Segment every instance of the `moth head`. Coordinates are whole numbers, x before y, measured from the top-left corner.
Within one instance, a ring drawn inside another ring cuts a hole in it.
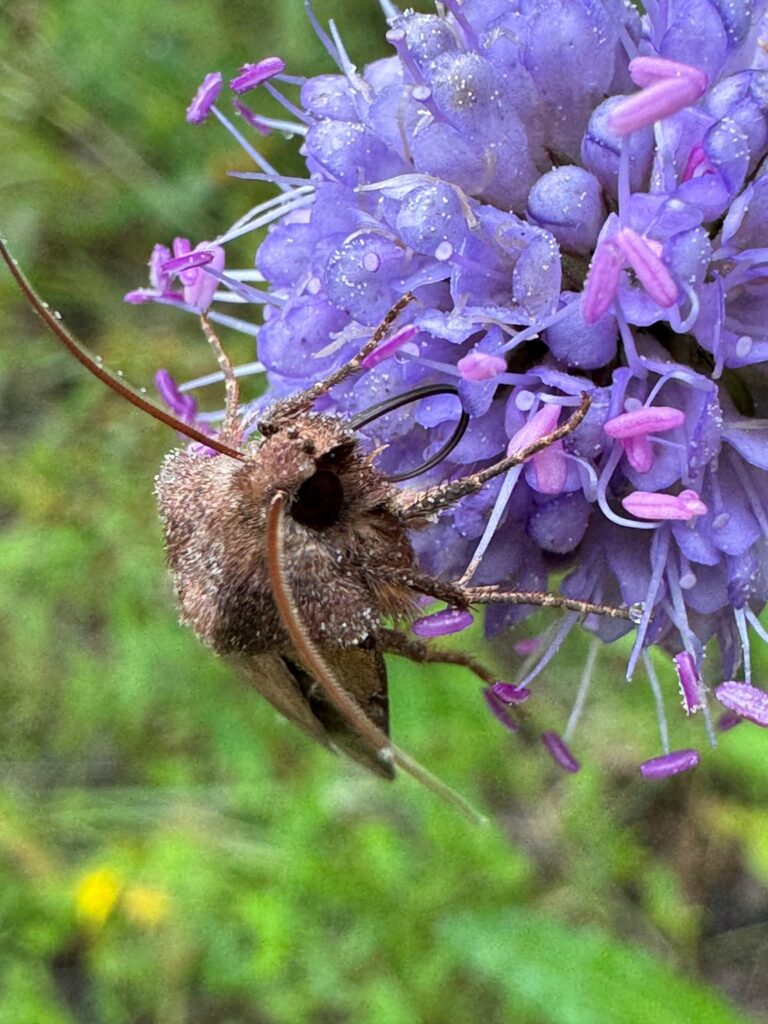
[[[278,490],[286,495],[286,518],[313,531],[324,532],[336,526],[346,518],[351,504],[371,483],[370,476],[375,473],[364,456],[355,435],[343,429],[339,420],[308,414],[296,417],[289,423],[269,432],[255,449],[248,462],[237,474],[246,495],[264,505]]]

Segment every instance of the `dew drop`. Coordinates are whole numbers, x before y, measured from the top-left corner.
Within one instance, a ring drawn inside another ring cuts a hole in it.
[[[448,240],[442,240],[437,246],[434,251],[434,258],[441,262],[449,260],[453,254],[453,246]]]
[[[642,620],[644,612],[644,604],[641,602],[636,602],[628,608],[629,619],[635,624],[639,624]]]
[[[753,346],[753,341],[751,337],[743,334],[736,342],[735,351],[737,357],[742,358],[748,356]]]

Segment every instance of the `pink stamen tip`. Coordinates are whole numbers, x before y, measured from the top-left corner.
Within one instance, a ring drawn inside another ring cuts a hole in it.
[[[663,308],[671,307],[678,299],[678,288],[668,269],[654,248],[631,228],[624,228],[617,234],[615,242],[626,258],[646,292]]]
[[[176,237],[173,241],[172,246],[173,256],[178,257],[187,254],[193,249],[189,239],[182,237]]]
[[[214,258],[214,254],[211,250],[205,251],[200,251],[196,250],[180,256],[177,256],[167,260],[161,265],[161,270],[168,274],[181,274],[187,271],[204,266],[213,262]]]
[[[580,763],[574,756],[565,742],[559,734],[553,731],[546,731],[542,734],[541,739],[544,745],[557,765],[564,770],[571,773],[577,773],[580,769]]]
[[[208,73],[204,79],[186,111],[186,119],[188,123],[195,125],[203,123],[206,119],[221,90],[222,84],[222,75],[218,72]]]
[[[197,404],[193,397],[180,391],[172,375],[166,369],[159,369],[155,376],[155,384],[162,401],[173,413],[186,422],[193,423],[197,410]]]
[[[266,137],[272,134],[272,128],[263,122],[264,121],[239,100],[234,100],[233,105],[235,110],[246,122],[249,126],[253,128],[261,135]]]
[[[703,682],[694,659],[689,652],[684,651],[674,656],[673,660],[678,677],[684,710],[690,715],[704,707],[703,694]]]
[[[218,281],[214,273],[206,273],[205,266],[218,273],[224,272],[225,254],[223,247],[213,245],[209,242],[201,242],[190,256],[198,254],[209,254],[212,258],[206,259],[193,268],[178,272],[184,287],[184,302],[199,312],[207,310],[211,303],[218,285]]]
[[[124,294],[123,301],[130,304],[143,304],[154,301],[158,296],[157,290],[152,289],[136,289]]]
[[[412,625],[412,630],[416,635],[426,638],[438,637],[452,634],[462,631],[470,626],[473,621],[472,613],[465,609],[447,608],[436,613],[415,620]]]
[[[768,727],[768,692],[762,690],[747,683],[734,681],[727,681],[720,684],[715,691],[715,695],[718,701],[731,712],[756,724],[763,727]]]
[[[621,272],[624,265],[624,257],[612,241],[600,242],[597,247],[589,269],[584,288],[582,302],[582,314],[586,323],[593,324],[600,320],[610,308],[618,290]]]
[[[670,430],[680,426],[685,422],[685,414],[680,410],[672,407],[656,406],[645,407],[621,414],[608,420],[604,425],[604,431],[610,437],[623,439],[636,437]]]
[[[649,760],[640,765],[640,772],[643,777],[650,780],[663,779],[692,769],[698,765],[700,757],[697,751],[689,749],[685,749],[672,752]]]
[[[700,69],[690,65],[660,57],[639,56],[632,59],[628,66],[631,78],[635,84],[642,88],[646,88],[656,83],[672,80],[686,80],[700,90],[700,96],[704,93],[708,85],[708,76]]]
[[[257,87],[270,78],[284,70],[285,62],[277,56],[267,57],[256,63],[244,65],[230,82],[230,87],[235,94],[240,95]]]
[[[703,95],[707,87],[707,76],[702,72],[685,64],[677,66],[686,69],[686,74],[669,77],[658,77],[640,91],[616,105],[609,116],[609,126],[618,135],[623,136],[675,114],[694,103]]]
[[[164,265],[171,257],[171,251],[164,245],[160,244],[156,244],[153,248],[149,261],[149,276],[151,286],[161,292],[165,291],[170,286],[170,275],[163,269]]]
[[[193,454],[208,457],[215,457],[220,454],[217,450],[209,447],[200,442],[194,441],[188,447],[188,451]],[[207,428],[208,425],[197,423],[195,428],[199,429],[213,437],[217,436],[214,432]]]
[[[519,725],[512,716],[506,703],[495,693],[494,688],[486,687],[482,689],[483,697],[488,707],[496,719],[510,731],[516,733],[519,729]]]
[[[635,471],[642,474],[650,472],[654,464],[654,453],[647,435],[640,435],[636,437],[630,437],[620,440],[630,464]]]
[[[527,700],[531,695],[530,689],[512,684],[498,681],[491,688],[497,698],[505,704],[514,705],[522,703]]]
[[[364,369],[369,370],[394,354],[415,338],[420,329],[415,325],[406,325],[399,330],[390,338],[363,359],[362,364]]]
[[[562,493],[567,477],[567,462],[564,452],[563,443],[560,439],[534,455],[532,459],[536,480],[537,489],[543,494],[554,495]]]
[[[173,240],[172,247],[173,258],[178,259],[187,255],[191,252],[193,248],[189,239],[182,237],[177,237]],[[185,285],[195,280],[197,275],[195,267],[191,270],[181,270],[179,273],[180,280]],[[170,273],[166,269],[165,273]]]
[[[682,505],[688,512],[690,517],[705,515],[708,510],[707,506],[701,499],[697,492],[687,489],[680,492],[678,499]]]
[[[524,450],[553,431],[557,425],[560,414],[560,406],[553,404],[546,404],[537,411],[512,437],[508,445],[507,454],[512,455]]]
[[[696,144],[692,148],[682,175],[681,182],[686,182],[690,180],[695,176],[697,171],[701,171],[701,174],[709,173],[714,170],[708,158],[704,149],[700,144]]]
[[[458,360],[457,367],[464,380],[476,382],[489,380],[506,371],[506,360],[502,357],[474,350]]]
[[[622,505],[626,511],[642,520],[674,520],[685,521],[707,513],[707,507],[693,490],[685,490],[676,496],[664,493],[637,491],[633,492],[622,499]]]

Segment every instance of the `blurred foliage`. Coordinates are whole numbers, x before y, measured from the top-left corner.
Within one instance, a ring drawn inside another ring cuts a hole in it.
[[[723,1023],[768,1018],[768,761],[765,735],[747,725],[728,733],[695,774],[655,786],[638,780],[636,764],[656,751],[652,698],[643,685],[622,682],[626,648],[603,651],[593,700],[575,746],[587,767],[567,779],[547,761],[535,738],[540,727],[563,721],[587,647],[578,637],[555,663],[522,735],[511,739],[487,714],[473,679],[458,671],[391,662],[394,730],[401,743],[491,814],[493,825],[473,829],[405,779],[389,787],[311,747],[177,626],[151,494],[152,475],[170,439],[91,380],[47,337],[0,273],[0,418],[3,466],[0,481],[0,1024],[364,1024],[663,1022]],[[278,51],[298,74],[329,70],[329,60],[307,27],[301,3],[129,0],[117,7],[90,0],[11,0],[0,12],[0,223],[16,254],[77,333],[137,384],[148,383],[159,364],[193,376],[211,364],[193,322],[158,308],[125,307],[121,293],[142,283],[151,245],[180,233],[203,239],[269,194],[267,188],[226,178],[245,158],[213,124],[189,128],[182,113],[202,75]],[[317,3],[320,17],[335,16],[358,63],[383,54],[383,20],[372,0]],[[295,145],[270,137],[264,147],[288,173],[300,171]],[[702,745],[701,724],[674,717],[676,743]],[[518,667],[501,650],[487,653],[509,678]],[[226,339],[237,360],[252,358],[246,339]],[[660,662],[672,712],[677,702],[669,669]]]

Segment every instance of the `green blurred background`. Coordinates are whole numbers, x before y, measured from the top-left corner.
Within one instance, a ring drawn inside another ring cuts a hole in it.
[[[0,523],[0,1024],[368,1024],[448,1023],[581,1024],[768,1021],[768,736],[748,724],[731,732],[693,775],[654,785],[639,781],[636,764],[657,752],[652,699],[644,682],[623,683],[626,647],[602,651],[594,694],[574,746],[586,768],[566,778],[543,755],[535,733],[564,722],[587,647],[578,637],[552,665],[524,736],[511,738],[486,714],[474,680],[462,672],[391,663],[394,730],[397,740],[491,815],[489,828],[472,828],[405,779],[389,787],[310,746],[177,625],[152,497],[152,476],[172,437],[83,373],[44,331],[0,272]],[[124,306],[121,294],[143,283],[151,245],[179,234],[207,238],[270,192],[267,187],[226,178],[246,160],[215,123],[189,128],[183,111],[203,74],[278,52],[296,74],[330,70],[330,61],[307,27],[300,1],[152,0],[8,0],[0,13],[0,224],[16,255],[74,331],[137,385],[148,385],[160,364],[182,377],[210,370],[211,359],[192,319],[158,308]],[[383,19],[374,0],[325,0],[317,13],[335,17],[358,64],[385,53]],[[669,668],[660,660],[677,746],[704,745],[701,723],[683,723]],[[263,143],[271,159],[290,174],[301,171],[295,144],[273,137]],[[246,339],[226,337],[237,360],[253,358]],[[500,672],[510,678],[517,665],[491,650]],[[460,641],[479,648],[478,634]]]

